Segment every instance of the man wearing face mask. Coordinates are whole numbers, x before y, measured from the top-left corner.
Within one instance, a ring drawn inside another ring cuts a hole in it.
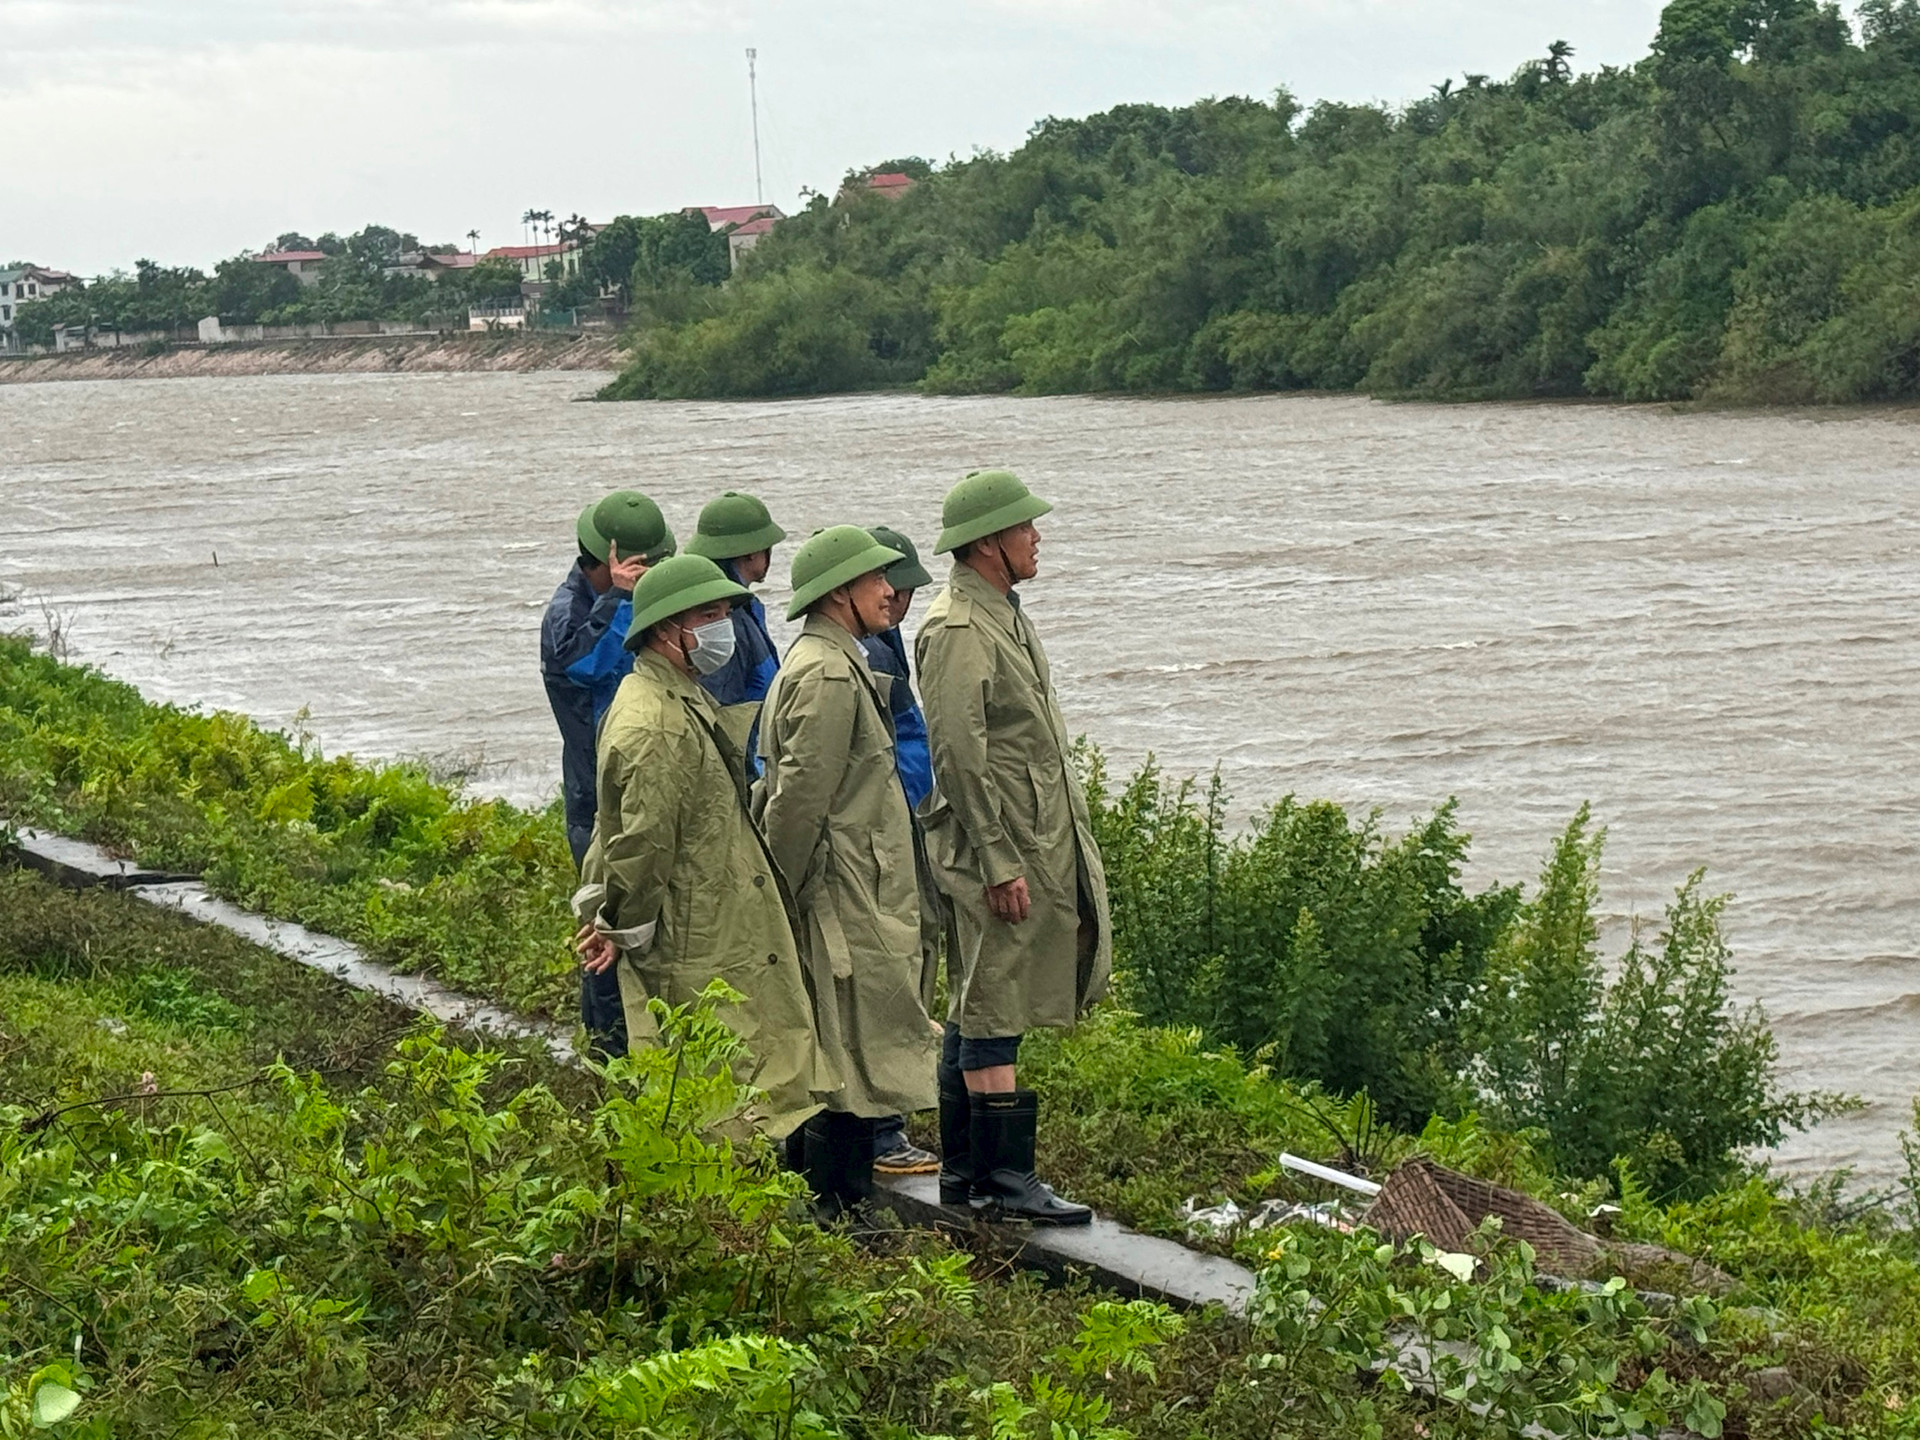
[[[1014,587],[1038,574],[1039,537],[1033,522],[1052,510],[1009,471],[973,471],[947,495],[936,552],[955,555],[948,585],[930,606],[916,641],[936,788],[924,812],[928,856],[955,913],[957,946],[949,961],[951,1000],[939,1074],[942,1203],[980,1207],[989,1215],[1064,1225],[1088,1223],[1091,1210],[1062,1200],[1034,1174],[1038,1096],[1016,1085],[1019,1038],[1030,1028],[1068,1028],[1104,993],[1110,976],[1111,942],[1104,871],[1040,641]]]
[[[886,700],[858,642],[890,624],[888,568],[903,558],[857,526],[841,525],[817,533],[800,548],[792,563],[793,596],[787,619],[806,619],[768,693],[759,728],[764,774],[755,795],[767,844],[794,897],[813,981],[820,1045],[844,1084],[827,1102],[827,1113],[807,1123],[804,1168],[826,1214],[836,1214],[872,1195],[875,1120],[933,1106],[938,1043],[921,999],[921,922],[910,812],[895,773],[893,735]]]
[[[648,1000],[688,1004],[716,977],[745,997],[716,1011],[751,1052],[735,1069],[737,1080],[766,1092],[744,1118],[775,1140],[791,1134],[818,1106],[817,1095],[838,1088],[816,1042],[812,1007],[779,874],[751,817],[741,757],[720,726],[718,706],[696,681],[722,663],[732,644],[731,605],[744,591],[704,557],[682,555],[653,566],[635,587],[628,645],[636,657],[601,726],[598,748],[598,815],[573,908],[582,925],[575,939],[585,971],[618,973],[631,1046],[659,1043]]]

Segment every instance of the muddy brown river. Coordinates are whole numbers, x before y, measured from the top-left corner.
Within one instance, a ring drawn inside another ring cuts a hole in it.
[[[39,626],[42,601],[68,625],[73,654],[166,699],[238,709],[280,727],[298,715],[328,751],[443,757],[476,766],[478,787],[535,803],[557,790],[557,742],[536,673],[538,618],[572,556],[572,519],[584,501],[616,486],[647,489],[685,538],[701,501],[725,487],[754,489],[796,537],[833,521],[888,522],[931,544],[943,490],[968,467],[1006,463],[1056,503],[1028,604],[1047,638],[1069,719],[1128,769],[1150,751],[1175,773],[1222,767],[1241,815],[1286,792],[1380,810],[1395,828],[1453,794],[1474,837],[1474,882],[1534,877],[1553,837],[1583,800],[1609,828],[1604,894],[1614,948],[1629,916],[1653,919],[1694,866],[1738,897],[1728,914],[1741,994],[1767,1005],[1794,1084],[1859,1092],[1870,1106],[1783,1147],[1792,1169],[1851,1165],[1869,1182],[1891,1177],[1914,1091],[1920,999],[1920,565],[1920,412],[1679,414],[1655,407],[1382,405],[1355,398],[939,400],[887,396],[755,404],[578,405],[601,376],[548,374],[304,376],[0,386],[0,583],[20,593],[6,617]]]

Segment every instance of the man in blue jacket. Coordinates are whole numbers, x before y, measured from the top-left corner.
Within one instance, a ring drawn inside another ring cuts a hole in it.
[[[897,768],[911,809],[916,810],[932,788],[933,780],[925,720],[912,688],[909,654],[899,627],[910,610],[915,590],[932,582],[930,574],[923,568],[912,541],[888,526],[867,527],[878,543],[901,554],[904,558],[889,568],[885,577],[895,592],[889,604],[890,629],[861,640],[873,672],[893,677],[888,699],[895,731]]]
[[[932,582],[911,540],[888,526],[867,527],[876,542],[904,557],[886,570],[885,578],[894,591],[888,609],[889,628],[859,641],[875,674],[889,677],[888,704],[894,729],[896,766],[910,809],[915,812],[934,786],[925,719],[912,688],[909,655],[899,627],[910,610],[915,590]],[[906,1136],[904,1116],[892,1116],[876,1121],[874,1170],[893,1175],[933,1173],[939,1169],[939,1156],[913,1144]],[[916,866],[924,876],[925,868],[916,854]],[[923,901],[934,898],[923,893]]]
[[[651,564],[673,553],[674,540],[655,504],[640,492],[620,491],[584,508],[575,524],[579,556],[551,600],[540,630],[542,680],[562,738],[562,786],[569,847],[577,868],[591,841],[596,807],[595,745],[597,718],[605,703],[596,703],[598,688],[617,689],[620,675],[598,685],[575,678],[571,671],[590,662],[609,644],[632,664],[622,647],[631,610],[631,588]],[[610,1056],[626,1053],[626,1027],[616,981],[601,975],[582,975],[581,1015],[595,1053]]]
[[[622,491],[608,497],[593,509],[593,525],[620,554],[635,553],[642,558],[641,572],[676,553],[676,540],[655,503],[638,491]],[[625,643],[632,616],[631,597],[623,598],[591,649],[566,667],[567,678],[590,696],[595,731],[625,676],[632,671],[633,658]]]
[[[785,538],[785,531],[774,523],[766,506],[752,495],[730,491],[709,502],[700,513],[697,530],[685,551],[714,560],[730,580],[745,587],[764,581],[770,567],[772,547]],[[763,700],[778,665],[778,656],[768,630],[764,607],[750,595],[736,601],[732,613],[735,638],[733,655],[719,670],[700,679],[701,684],[722,707]]]

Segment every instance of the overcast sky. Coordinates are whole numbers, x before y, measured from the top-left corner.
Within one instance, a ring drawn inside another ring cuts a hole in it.
[[[92,275],[145,257],[202,267],[289,230],[347,232],[374,220],[441,241],[479,228],[482,247],[521,241],[526,208],[605,217],[755,199],[745,48],[758,48],[765,199],[791,209],[801,185],[830,189],[848,169],[906,153],[934,157],[1017,147],[1037,117],[1081,115],[1133,100],[1175,104],[1210,95],[1267,95],[1283,84],[1303,100],[1402,101],[1469,70],[1504,76],[1559,37],[1573,43],[1579,68],[1640,59],[1657,25],[1659,0],[885,0],[138,0],[0,0],[0,263],[20,258]]]

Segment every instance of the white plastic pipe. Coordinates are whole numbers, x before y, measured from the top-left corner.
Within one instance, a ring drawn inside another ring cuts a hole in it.
[[[1314,1162],[1283,1152],[1279,1158],[1279,1163],[1283,1166],[1312,1176],[1370,1197],[1378,1194],[1382,1187],[1378,1184]]]

